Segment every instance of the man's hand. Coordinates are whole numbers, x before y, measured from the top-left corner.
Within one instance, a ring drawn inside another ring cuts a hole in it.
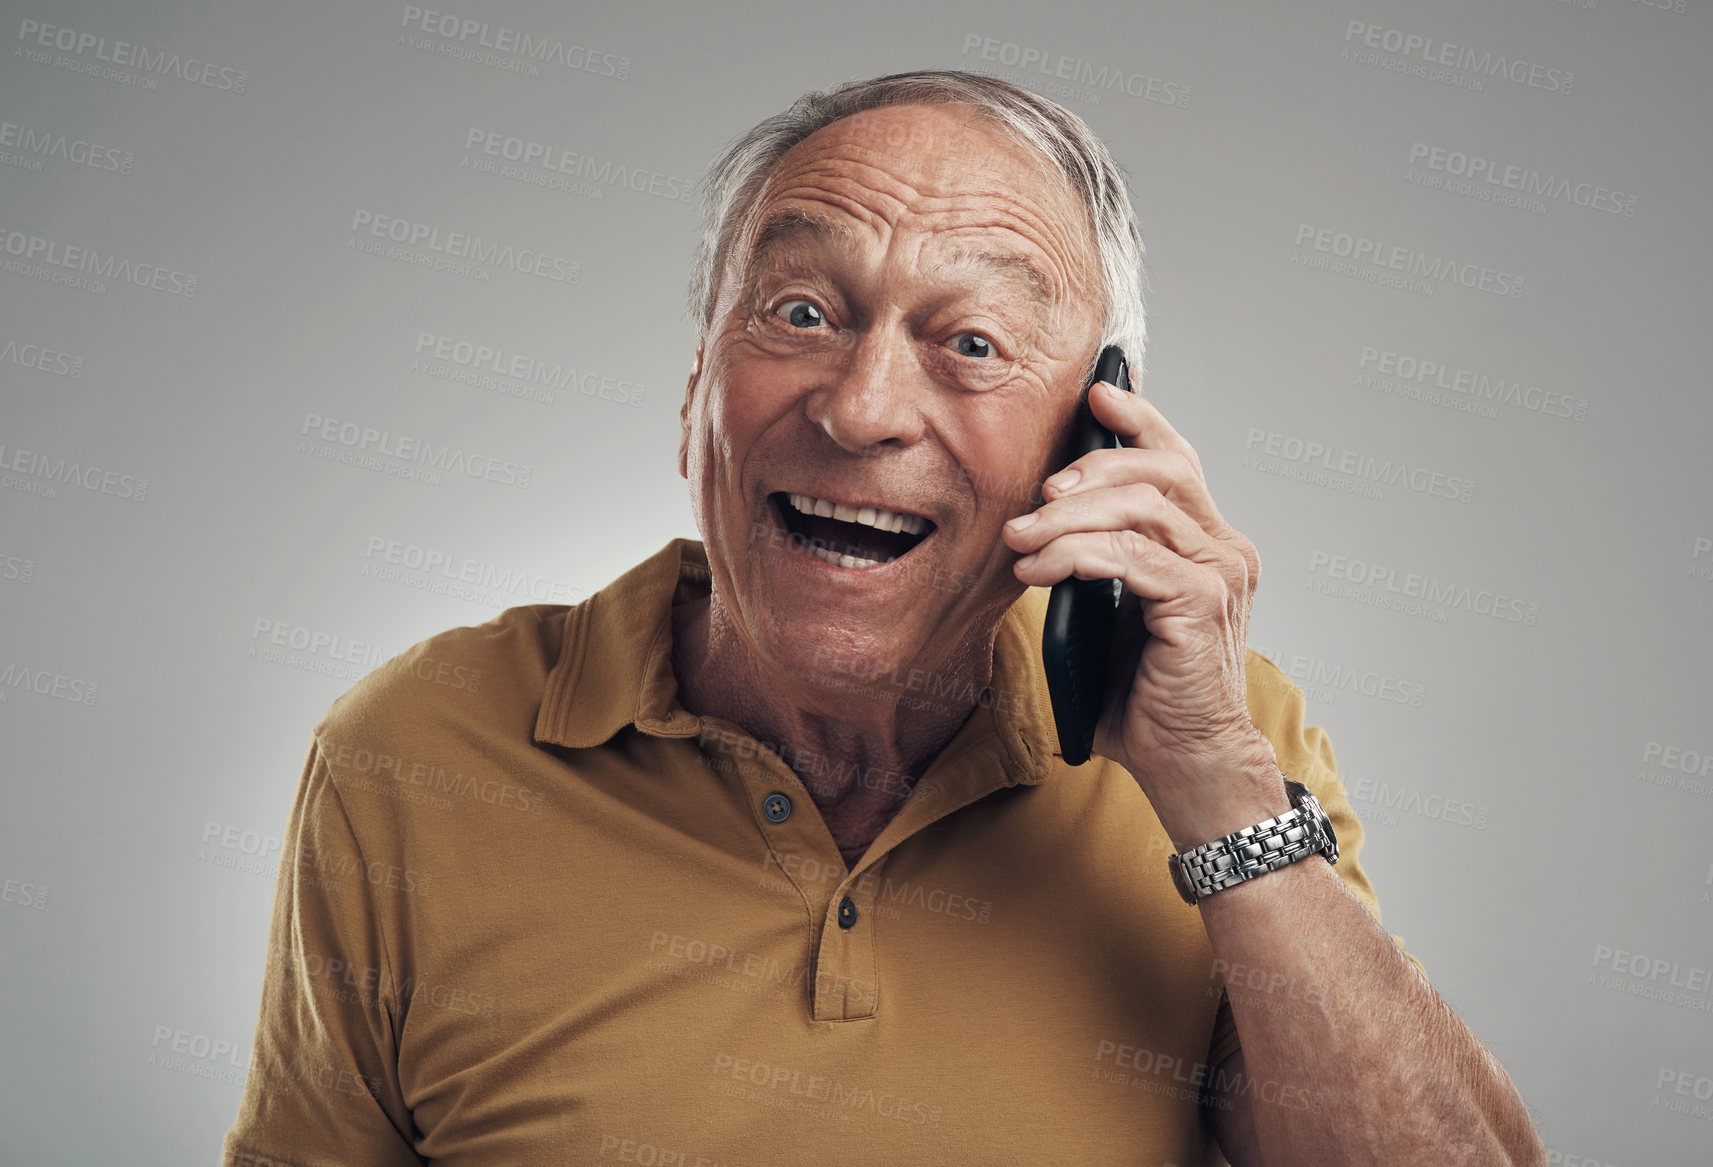
[[[1173,839],[1183,846],[1207,841],[1193,832],[1210,829],[1191,808],[1229,794],[1237,804],[1230,812],[1264,811],[1218,834],[1284,811],[1284,790],[1256,789],[1253,780],[1222,793],[1206,788],[1212,775],[1266,772],[1272,760],[1271,747],[1248,718],[1244,669],[1249,613],[1260,573],[1259,555],[1251,542],[1222,518],[1211,499],[1197,453],[1146,398],[1100,383],[1089,394],[1094,417],[1117,435],[1122,447],[1091,452],[1044,482],[1044,506],[1007,524],[1002,536],[1022,556],[1014,570],[1023,583],[1045,587],[1068,577],[1121,579],[1125,590],[1118,613],[1107,703],[1095,733],[1094,750],[1123,764],[1144,788],[1170,833],[1176,821],[1191,837]]]
[[[1118,435],[1123,448],[1092,452],[1046,481],[1043,506],[1004,529],[1005,544],[1023,554],[1014,571],[1023,583],[1046,586],[1068,577],[1122,579],[1126,593],[1120,605],[1111,688],[1094,747],[1132,772],[1180,850],[1282,813],[1288,805],[1271,746],[1248,718],[1244,669],[1247,622],[1260,568],[1256,550],[1213,507],[1196,453],[1145,398],[1097,386],[1090,399],[1096,418]],[[1254,1081],[1311,1084],[1336,1104],[1307,1110],[1249,1100],[1245,1113],[1217,1125],[1220,1145],[1235,1162],[1344,1163],[1543,1163],[1546,1155],[1511,1080],[1324,862],[1296,863],[1203,899],[1198,904],[1216,959],[1272,969],[1297,984],[1338,985],[1339,991],[1313,1009],[1275,1009],[1245,993],[1231,998],[1243,1052],[1229,1063]]]

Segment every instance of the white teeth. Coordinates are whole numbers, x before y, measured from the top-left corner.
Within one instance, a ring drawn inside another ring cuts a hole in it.
[[[880,561],[839,553],[826,548],[818,547],[811,547],[809,551],[817,557],[827,562],[846,568],[864,568],[877,565]]]
[[[787,497],[792,507],[803,514],[834,518],[841,521],[852,522],[895,533],[924,534],[928,529],[929,523],[924,517],[865,506],[860,508],[828,501],[797,493],[788,493]]]

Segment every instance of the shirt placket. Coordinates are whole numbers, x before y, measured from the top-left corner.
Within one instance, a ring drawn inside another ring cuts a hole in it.
[[[873,919],[873,880],[862,881],[862,872],[873,869],[875,862],[846,873],[844,861],[814,802],[798,777],[772,754],[759,748],[739,765],[757,822],[779,872],[802,895],[810,926],[813,956],[808,987],[811,1014],[816,1021],[851,1021],[874,1017],[878,1001]]]
[[[814,958],[808,989],[812,1019],[819,1021],[854,1021],[875,1017],[879,993],[874,907],[886,858],[901,842],[936,820],[1003,786],[1035,779],[1014,757],[1000,756],[987,766],[972,765],[968,755],[934,765],[917,791],[882,832],[867,857],[849,872],[825,823],[802,781],[778,756],[730,722],[707,717],[703,733],[713,735],[713,748],[734,755],[757,823],[779,872],[799,891],[808,914]]]

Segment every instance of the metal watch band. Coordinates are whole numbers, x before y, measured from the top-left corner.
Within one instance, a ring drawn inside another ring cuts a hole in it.
[[[1301,784],[1286,778],[1285,785],[1293,808],[1278,816],[1172,856],[1168,861],[1174,883],[1185,901],[1193,906],[1202,898],[1287,865],[1314,853],[1325,853],[1329,863],[1337,863],[1338,847],[1331,823],[1317,799]]]

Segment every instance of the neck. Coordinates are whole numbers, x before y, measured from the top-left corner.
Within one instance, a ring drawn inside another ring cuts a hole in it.
[[[774,751],[797,774],[821,812],[847,864],[853,866],[912,791],[917,778],[961,728],[992,678],[993,651],[1002,612],[937,659],[917,658],[856,677],[834,673],[808,678],[787,674],[756,657],[715,594],[674,607],[673,661],[681,704],[692,713],[728,720]]]

